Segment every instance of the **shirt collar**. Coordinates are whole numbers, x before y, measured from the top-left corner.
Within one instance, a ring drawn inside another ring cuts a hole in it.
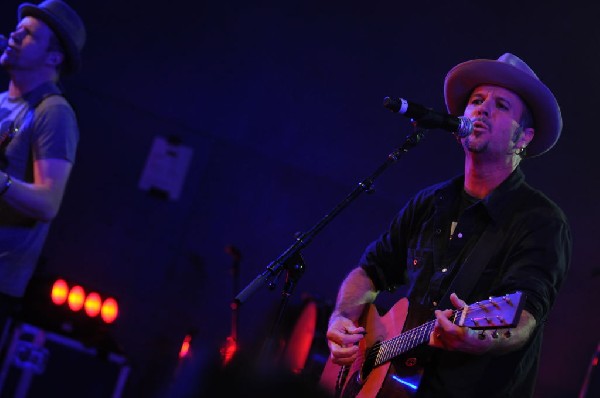
[[[510,193],[518,188],[525,180],[525,176],[518,166],[499,186],[486,197],[479,202],[484,207],[491,218],[495,221],[501,220],[506,213],[511,211],[513,203],[507,197]],[[464,174],[453,178],[441,186],[436,191],[436,197],[435,201],[438,208],[445,208],[449,204],[454,203],[462,193],[464,189]]]
[[[32,107],[36,107],[43,99],[50,95],[62,93],[60,89],[56,83],[52,81],[47,82],[43,83],[27,93],[23,95],[23,99]]]
[[[525,176],[518,166],[500,185],[485,198],[481,202],[486,208],[490,216],[496,221],[507,215],[506,213],[510,211],[513,207],[512,198],[509,198],[509,195],[523,184],[525,180]]]

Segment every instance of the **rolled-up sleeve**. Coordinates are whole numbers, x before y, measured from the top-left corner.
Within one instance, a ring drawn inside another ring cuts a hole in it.
[[[504,281],[511,289],[523,291],[526,295],[524,309],[531,313],[539,323],[545,321],[548,314],[554,303],[560,288],[565,278],[570,263],[572,248],[572,240],[570,228],[564,216],[526,217],[525,222],[527,226],[515,241],[515,246],[509,258],[510,270],[506,275]]]

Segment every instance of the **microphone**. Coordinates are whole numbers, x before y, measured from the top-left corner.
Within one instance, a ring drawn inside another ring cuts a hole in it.
[[[462,116],[458,117],[448,114],[437,112],[431,109],[415,103],[410,102],[402,98],[398,98],[384,97],[383,106],[395,113],[399,113],[416,121],[418,125],[424,128],[440,128],[455,133],[458,137],[463,138],[471,134],[473,130],[473,123],[469,118]]]

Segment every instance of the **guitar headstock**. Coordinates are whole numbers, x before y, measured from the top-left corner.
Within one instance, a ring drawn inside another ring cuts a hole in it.
[[[525,298],[522,292],[518,291],[514,293],[496,297],[491,297],[487,300],[480,301],[467,306],[457,313],[458,321],[458,325],[468,327],[472,329],[492,329],[509,328],[514,327],[518,324]]]

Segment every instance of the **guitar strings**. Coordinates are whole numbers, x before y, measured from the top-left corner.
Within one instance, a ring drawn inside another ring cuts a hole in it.
[[[404,353],[428,340],[435,324],[435,320],[431,320],[421,325],[400,334],[390,339],[381,341],[374,344],[366,355],[369,360],[373,361],[374,366],[384,363],[396,356]],[[470,312],[479,311],[485,311],[490,305],[494,305],[492,301],[477,302],[468,307]],[[454,310],[451,318],[453,323],[459,321],[462,315],[462,310]]]

